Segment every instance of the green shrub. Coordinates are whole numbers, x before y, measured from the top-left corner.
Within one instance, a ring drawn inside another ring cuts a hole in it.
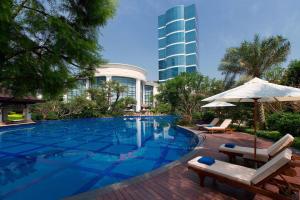
[[[294,147],[298,149],[300,149],[300,137],[295,137],[294,143],[293,146]]]
[[[276,140],[280,139],[283,135],[278,131],[274,131],[262,130],[257,130],[257,136],[259,137],[268,138],[266,139]],[[247,128],[242,130],[240,130],[247,133],[254,134],[254,129]]]
[[[203,112],[202,116],[202,120],[207,122],[211,122],[213,119],[214,117],[215,119],[215,112],[211,111],[205,111],[207,112]]]
[[[279,113],[274,113],[268,116],[267,121],[267,125],[269,129],[273,130],[277,130],[281,133],[284,134],[289,133],[293,135],[294,136],[300,136],[300,113],[294,113],[283,112]]]
[[[56,112],[49,112],[46,117],[47,120],[58,120],[59,118]]]
[[[43,115],[39,113],[32,113],[31,117],[33,121],[39,121],[43,119]]]
[[[192,115],[192,117],[194,121],[201,120],[203,115],[202,112],[194,112]]]

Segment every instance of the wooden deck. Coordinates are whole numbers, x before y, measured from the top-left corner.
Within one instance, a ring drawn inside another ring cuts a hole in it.
[[[216,200],[221,199],[244,199],[242,200],[250,199],[261,200],[270,199],[263,196],[254,194],[247,191],[232,187],[228,185],[212,181],[211,179],[207,178],[205,182],[205,187],[199,187],[199,180],[196,174],[186,168],[186,160],[181,163],[171,168],[158,173],[155,173],[149,176],[140,178],[139,180],[129,181],[128,183],[119,185],[116,187],[109,187],[84,193],[68,198],[69,199],[77,200],[81,199],[112,200],[120,200],[165,199],[190,199],[197,200],[212,199]],[[233,142],[240,145],[248,146],[252,146],[253,142],[253,136],[246,134],[234,132],[230,134],[206,134],[206,138],[201,148],[196,151],[197,155],[213,156],[217,159],[227,161],[227,157],[224,155],[218,152],[218,147],[222,144],[228,142]],[[269,141],[258,139],[258,147],[261,148],[268,147],[272,143]],[[295,182],[300,183],[300,171],[298,170],[298,177],[292,180]]]

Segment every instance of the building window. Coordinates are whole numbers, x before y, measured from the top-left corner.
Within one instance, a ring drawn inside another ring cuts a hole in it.
[[[132,78],[122,77],[113,76],[112,79],[112,80],[117,82],[121,85],[126,87],[126,92],[122,93],[120,97],[122,98],[125,97],[133,97],[131,98],[136,99],[136,80]]]
[[[176,54],[184,54],[185,52],[185,47],[184,49],[185,45],[183,44],[177,44],[170,46],[166,48],[166,56],[168,56]]]
[[[196,41],[196,31],[192,31],[187,33],[186,34],[186,42]]]
[[[153,105],[153,86],[147,85],[145,85],[145,104],[148,106],[152,107]]]
[[[184,7],[182,6],[178,6],[174,7],[170,9],[166,12],[166,23],[167,23],[174,20],[179,19],[183,19],[184,17]]]
[[[195,54],[194,55],[190,55],[186,57],[186,65],[196,65],[197,63],[197,58]]]
[[[76,87],[68,92],[67,96],[67,100],[69,100],[77,96],[79,96],[85,93],[86,89],[86,81],[88,80],[82,79],[81,80],[77,80],[77,82]]]
[[[93,87],[91,88],[97,88],[103,86],[106,81],[106,77],[104,76],[100,76],[102,77],[95,77],[95,80],[93,81],[91,86]]]
[[[196,42],[192,42],[194,43],[190,43],[186,45],[186,54],[195,53],[196,53],[197,49],[196,44]]]
[[[166,34],[171,33],[177,31],[183,30],[184,32],[184,20],[179,20],[181,21],[176,21],[171,23],[166,26]]]

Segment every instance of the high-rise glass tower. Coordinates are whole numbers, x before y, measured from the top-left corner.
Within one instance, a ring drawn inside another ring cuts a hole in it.
[[[158,48],[159,59],[158,63],[159,67],[159,82],[163,82],[176,76],[183,72],[196,72],[198,69],[198,39],[197,16],[196,9],[195,4],[188,6],[179,5],[169,9],[162,15],[158,17]]]

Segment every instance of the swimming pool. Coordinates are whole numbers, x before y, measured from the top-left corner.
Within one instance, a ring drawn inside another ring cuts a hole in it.
[[[86,119],[54,121],[42,122],[34,125],[30,125],[6,128],[0,128],[0,199],[52,199],[58,199],[99,188],[146,173],[178,159],[193,149],[198,144],[198,138],[184,130],[176,128],[173,124],[175,118],[171,116],[164,117],[140,117],[118,118]]]

